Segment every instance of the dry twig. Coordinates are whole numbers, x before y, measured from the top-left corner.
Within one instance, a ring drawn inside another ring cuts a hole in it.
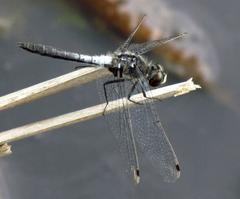
[[[62,115],[48,119],[29,124],[2,132],[0,134],[0,146],[5,147],[2,151],[0,147],[0,153],[5,154],[9,154],[10,146],[6,145],[8,143],[42,133],[65,126],[97,117],[103,115],[103,110],[105,106],[105,103],[97,105],[88,108],[73,112]],[[150,95],[154,98],[165,99],[170,97],[174,97],[185,94],[198,88],[200,88],[200,86],[194,84],[191,78],[188,81],[172,85],[167,86],[153,90],[152,89]],[[116,103],[120,100],[125,100],[128,106],[133,106],[136,104],[129,102],[125,97],[124,99],[120,99],[110,102],[105,113],[113,112],[119,109],[118,105],[122,103]],[[138,94],[131,97],[131,99],[137,102],[141,102],[145,100],[142,94]],[[23,100],[29,101],[27,97]],[[37,90],[33,94],[38,93]],[[44,92],[41,94],[45,96]],[[17,91],[16,93],[13,95],[17,95]],[[30,95],[30,99],[32,99]]]
[[[101,67],[97,67],[95,68],[91,67],[87,67],[80,70],[77,70],[66,74],[38,84],[29,87],[12,93],[8,94],[4,96],[0,97],[0,110],[5,110],[3,109],[11,108],[18,105],[29,102],[34,100],[66,89],[75,86],[86,83],[88,82],[109,74],[109,73],[105,68]]]

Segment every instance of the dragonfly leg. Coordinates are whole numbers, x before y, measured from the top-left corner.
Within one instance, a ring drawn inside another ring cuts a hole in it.
[[[141,85],[141,87],[143,95],[145,98],[159,101],[163,101],[161,99],[154,97],[148,97],[146,94],[146,93],[142,87]]]
[[[132,86],[127,98],[130,102],[132,102],[136,104],[143,105],[143,103],[137,102],[131,99],[131,97],[135,89],[137,84],[138,84],[138,82],[137,80],[134,84],[133,82],[133,86]]]
[[[103,115],[105,115],[105,112],[107,107],[109,103],[107,94],[107,90],[106,89],[107,85],[113,84],[121,82],[123,82],[127,79],[115,79],[117,80],[112,80],[108,81],[103,84],[104,90],[104,94],[106,102],[106,104],[104,108]]]

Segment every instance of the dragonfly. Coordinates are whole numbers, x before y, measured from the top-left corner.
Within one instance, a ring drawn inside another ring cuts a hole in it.
[[[55,48],[51,46],[27,42],[19,42],[18,44],[22,49],[44,56],[76,62],[80,64],[76,69],[84,67],[106,67],[112,74],[110,78],[102,81],[102,91],[106,105],[103,111],[104,116],[110,99],[127,98],[127,102],[136,104],[135,108],[128,108],[126,101],[123,101],[116,116],[110,116],[109,122],[114,135],[118,141],[121,152],[126,156],[128,164],[128,169],[133,177],[134,181],[138,184],[140,180],[139,151],[144,153],[154,168],[162,177],[165,182],[175,182],[180,176],[180,167],[177,157],[160,121],[155,104],[156,99],[151,96],[151,89],[166,83],[167,75],[162,66],[149,60],[143,55],[162,45],[183,37],[187,33],[182,33],[158,40],[148,41],[141,43],[132,43],[134,36],[143,22],[145,15],[144,15],[128,37],[115,51],[101,55],[86,55],[75,52],[71,52]],[[143,103],[136,102],[130,98],[135,92],[142,93],[145,99]]]

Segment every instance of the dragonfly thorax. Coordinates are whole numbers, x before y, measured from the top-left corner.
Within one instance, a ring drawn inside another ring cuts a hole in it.
[[[129,78],[141,79],[142,75],[145,79],[147,79],[150,86],[155,87],[160,85],[161,84],[165,83],[167,75],[166,74],[163,69],[161,65],[157,64],[151,64],[153,63],[147,61],[143,56],[134,54],[130,52],[126,52],[124,53],[120,53],[115,55],[113,59],[112,65],[108,68],[110,72],[112,72],[115,77],[122,78],[126,77]]]
[[[114,60],[113,58],[113,63],[111,67],[109,67],[109,71],[111,71],[115,77],[119,77],[120,78],[124,77],[139,78],[139,71],[137,70],[140,70],[141,74],[146,75],[147,73],[147,65],[145,61],[142,56],[133,54],[126,52],[127,53],[123,53],[115,55]]]

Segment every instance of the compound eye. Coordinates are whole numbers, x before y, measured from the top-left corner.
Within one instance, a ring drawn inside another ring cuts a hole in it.
[[[149,80],[149,85],[153,87],[156,87],[160,85],[161,83],[161,79],[159,75],[157,74],[156,74],[150,79]]]

